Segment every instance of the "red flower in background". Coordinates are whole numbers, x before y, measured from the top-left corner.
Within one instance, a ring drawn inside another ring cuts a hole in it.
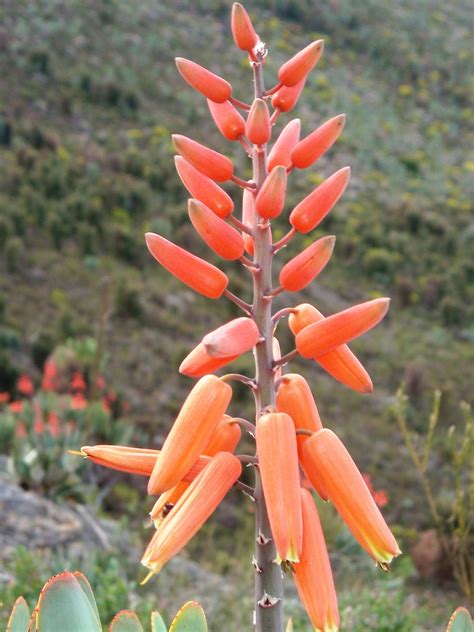
[[[42,382],[41,385],[41,390],[46,391],[52,391],[56,390],[57,383],[56,385],[57,370],[56,365],[53,360],[47,360],[44,365]]]
[[[87,386],[83,376],[80,371],[76,371],[73,375],[70,383],[70,387],[72,391],[84,392],[86,390]]]
[[[9,393],[5,391],[6,392],[0,392],[0,405],[3,404],[8,403],[9,399],[10,399],[10,395]]]
[[[386,490],[375,490],[372,480],[371,475],[367,473],[363,473],[362,476],[376,504],[379,508],[383,508],[388,504],[389,500]]]
[[[31,397],[34,393],[34,385],[30,377],[25,374],[21,374],[17,382],[16,387],[17,391],[22,395],[26,397]]]
[[[81,410],[85,408],[87,404],[87,401],[82,393],[77,393],[72,396],[71,401],[71,409],[76,410]]]
[[[59,416],[55,412],[50,412],[47,419],[47,427],[49,432],[52,437],[58,437],[61,432],[61,424]]]
[[[22,412],[23,408],[23,402],[19,400],[15,400],[17,401],[12,401],[9,405],[9,409],[14,413],[18,413]]]

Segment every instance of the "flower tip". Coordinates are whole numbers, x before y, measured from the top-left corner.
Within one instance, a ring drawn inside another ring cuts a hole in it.
[[[339,126],[343,127],[345,124],[346,117],[345,113],[343,113],[335,117],[335,121]]]

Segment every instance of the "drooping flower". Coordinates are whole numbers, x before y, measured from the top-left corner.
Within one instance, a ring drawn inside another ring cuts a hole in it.
[[[252,318],[244,317],[240,317],[232,320],[206,335],[202,340],[204,346],[206,351],[211,357],[219,358],[236,357],[252,349],[258,342],[260,335],[258,328],[255,322]]]
[[[358,542],[381,567],[385,569],[392,559],[401,553],[395,539],[378,508],[359,470],[345,447],[338,437],[329,429],[325,428],[314,434],[305,443],[303,448],[306,454],[305,471],[311,482],[315,477],[322,479],[325,488],[331,501]]]
[[[272,96],[272,106],[277,110],[283,112],[287,112],[293,109],[303,90],[306,82],[306,78],[297,84],[291,87],[283,86]]]
[[[177,554],[197,532],[214,511],[237,480],[241,473],[241,465],[238,459],[230,453],[221,452],[214,456],[179,499],[169,516],[162,522],[149,544],[142,559],[142,564],[151,570],[148,577],[159,572],[167,561]]]
[[[231,160],[225,156],[185,136],[178,134],[172,134],[172,140],[175,148],[178,153],[198,170],[206,176],[218,182],[224,182],[230,179],[233,174],[233,164]]]
[[[212,117],[222,135],[228,140],[233,141],[238,141],[245,133],[245,121],[241,115],[232,104],[228,101],[221,103],[214,102],[208,99],[208,106]]]
[[[185,475],[203,452],[230,402],[232,395],[232,387],[214,375],[206,375],[197,382],[186,399],[161,449],[148,484],[148,494],[154,494],[161,493],[172,487],[182,480]]]
[[[286,413],[267,413],[258,419],[256,429],[256,440],[259,463],[259,467],[266,504],[273,537],[279,558],[283,561],[297,562],[301,551],[302,535],[302,523],[300,490],[300,478],[298,464],[298,456],[295,429],[292,419]]]
[[[329,558],[318,512],[310,492],[305,489],[301,489],[301,498],[303,521],[303,541],[300,562],[293,566],[293,575],[299,596],[315,629],[321,632],[337,632],[339,624],[339,616],[336,592]]]
[[[234,228],[220,218],[201,202],[195,199],[188,200],[188,214],[195,229],[208,246],[218,255],[228,260],[237,260],[244,254],[244,243],[241,234]]]
[[[188,162],[181,156],[175,156],[175,163],[176,169],[181,180],[192,196],[202,202],[217,215],[222,218],[227,216],[233,211],[234,205],[232,199],[216,182],[204,175]]]

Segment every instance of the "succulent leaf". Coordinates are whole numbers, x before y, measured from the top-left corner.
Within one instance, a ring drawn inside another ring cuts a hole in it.
[[[97,622],[100,627],[100,616],[94,595],[92,588],[89,582],[83,573],[79,571],[74,571],[73,574],[76,579],[81,587],[85,595],[88,599],[91,606],[96,616]]]
[[[287,623],[286,631],[284,632],[293,632],[293,622],[291,618],[290,617]]]
[[[7,625],[6,632],[28,632],[28,627],[30,616],[30,612],[27,603],[23,597],[18,597],[12,609]]]
[[[37,606],[36,621],[36,632],[58,632],[58,630],[68,630],[68,632],[82,632],[86,630],[90,632],[101,632],[101,626],[97,621],[97,617],[88,597],[85,593],[75,576],[69,572],[64,572],[51,578],[45,585],[41,591]]]
[[[167,628],[163,620],[163,619],[158,611],[154,611],[151,615],[151,632],[167,632]]]
[[[467,609],[463,607],[458,607],[452,615],[450,619],[447,627],[445,632],[474,632],[474,627],[472,619]]]
[[[199,603],[195,601],[191,601],[184,604],[175,617],[168,632],[207,632],[208,630],[206,618],[203,610]]]
[[[143,632],[143,628],[136,614],[132,611],[126,610],[122,610],[117,613],[114,617],[109,627],[109,632]]]

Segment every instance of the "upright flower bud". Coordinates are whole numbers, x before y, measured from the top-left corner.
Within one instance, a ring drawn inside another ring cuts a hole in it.
[[[217,254],[225,259],[232,260],[240,259],[244,252],[244,245],[243,240],[239,232],[220,218],[201,202],[195,199],[188,200],[188,213],[194,227],[205,243]]]
[[[322,479],[330,499],[350,530],[361,545],[382,568],[386,568],[393,558],[401,553],[395,539],[387,525],[370,492],[362,476],[347,450],[337,436],[330,429],[323,429],[311,437],[304,445],[307,466],[306,473],[310,480],[316,475]]]
[[[245,134],[245,122],[243,118],[233,105],[228,100],[223,103],[217,103],[208,99],[208,106],[212,117],[222,135],[227,139],[231,141],[236,141]]]
[[[242,201],[242,221],[244,225],[251,229],[253,229],[255,218],[255,197],[252,191],[248,189],[244,189]],[[252,257],[254,254],[254,244],[253,237],[245,233],[242,233],[246,252]]]
[[[234,3],[232,7],[231,20],[231,28],[234,41],[237,47],[242,50],[246,51],[250,53],[259,42],[259,38],[245,9],[240,3]]]
[[[372,392],[373,386],[370,376],[357,358],[352,352],[346,344],[344,344],[323,355],[314,358],[326,371],[336,379],[350,388],[359,392],[368,393]],[[292,332],[295,335],[305,327],[313,323],[324,319],[324,316],[313,306],[309,304],[301,304],[295,308],[296,311],[289,316],[289,325]]]
[[[285,167],[281,166],[276,166],[266,178],[260,190],[257,195],[256,202],[256,211],[259,216],[269,220],[279,216],[283,209],[285,201],[287,181],[287,172]]]
[[[229,180],[233,174],[233,165],[231,160],[225,156],[185,136],[178,134],[172,134],[172,140],[177,152],[186,160],[192,164],[195,168],[206,176],[216,181],[221,182]]]
[[[293,422],[287,414],[281,413],[269,413],[260,417],[257,422],[256,433],[256,439],[260,473],[272,533],[279,558],[283,561],[297,562],[301,551],[302,537],[302,525],[300,489],[300,480],[295,430]]]
[[[199,293],[209,298],[217,299],[222,295],[228,284],[228,277],[219,269],[155,233],[146,233],[145,237],[148,249],[155,259],[168,271],[184,283]]]
[[[229,82],[196,63],[193,61],[178,57],[175,59],[178,70],[187,83],[207,98],[217,103],[222,103],[226,101],[230,98],[232,92],[232,88]]]
[[[137,448],[125,446],[105,445],[98,445],[94,446],[85,446],[81,447],[81,453],[84,457],[101,466],[128,473],[146,476],[150,476],[160,452],[159,450]],[[192,481],[208,462],[206,457],[200,456],[185,475],[183,480],[188,481]]]
[[[343,194],[348,184],[351,172],[350,167],[345,167],[334,173],[296,206],[291,213],[289,220],[294,229],[301,233],[306,233],[314,229],[326,216],[331,210]]]
[[[206,351],[204,344],[201,342],[190,352],[182,362],[179,368],[181,374],[196,378],[213,373],[222,367],[232,362],[240,356],[238,355],[229,357],[217,358],[209,355]]]
[[[160,493],[172,487],[182,480],[184,476],[205,448],[230,402],[232,394],[232,387],[213,375],[207,375],[197,382],[186,399],[164,443],[160,454],[157,460],[148,484],[148,494]]]
[[[316,277],[324,268],[328,262],[332,254],[335,243],[335,236],[327,236],[317,240],[298,255],[285,264],[280,273],[279,279],[282,286],[285,290],[295,292],[300,291],[313,281]]]
[[[300,119],[294,119],[287,124],[282,131],[273,146],[268,156],[267,165],[268,171],[272,171],[273,168],[279,165],[287,168],[287,169],[291,167],[291,152],[299,141],[300,137],[301,123]]]
[[[307,168],[320,158],[335,142],[343,130],[346,115],[342,114],[331,119],[318,128],[298,143],[291,153],[292,164],[299,169]]]
[[[291,87],[283,86],[272,96],[272,106],[276,109],[282,112],[287,112],[293,109],[303,90],[307,79],[303,79],[302,81]]]
[[[278,71],[278,77],[281,83],[286,86],[291,87],[296,85],[306,78],[316,64],[319,60],[323,52],[324,46],[323,40],[318,40],[313,42],[300,51],[284,64]]]
[[[192,196],[202,202],[218,216],[223,218],[232,213],[234,206],[232,199],[223,189],[212,180],[204,175],[183,158],[180,156],[175,156],[175,165],[179,176],[185,186]]]
[[[256,145],[264,145],[271,139],[271,126],[269,110],[267,105],[263,99],[256,98],[253,102],[246,121],[246,135],[251,142]]]
[[[303,357],[312,358],[325,354],[337,347],[344,344],[368,331],[380,322],[388,310],[390,298],[379,298],[354,306],[306,327],[297,334],[295,340],[298,351]]]
[[[324,632],[337,632],[339,624],[337,597],[330,562],[317,508],[309,491],[301,488],[301,496],[303,520],[303,542],[300,562],[293,567],[293,575],[299,596],[315,629]]]
[[[258,342],[260,335],[258,328],[253,318],[241,317],[232,320],[206,335],[202,341],[206,351],[211,357],[220,358],[225,358],[232,357],[243,354],[253,348]]]
[[[188,488],[178,501],[168,519],[163,521],[150,542],[142,559],[142,564],[151,570],[150,576],[159,572],[166,562],[179,552],[196,533],[214,511],[237,480],[241,473],[241,465],[238,459],[230,453],[220,452],[212,458],[210,462]]]

